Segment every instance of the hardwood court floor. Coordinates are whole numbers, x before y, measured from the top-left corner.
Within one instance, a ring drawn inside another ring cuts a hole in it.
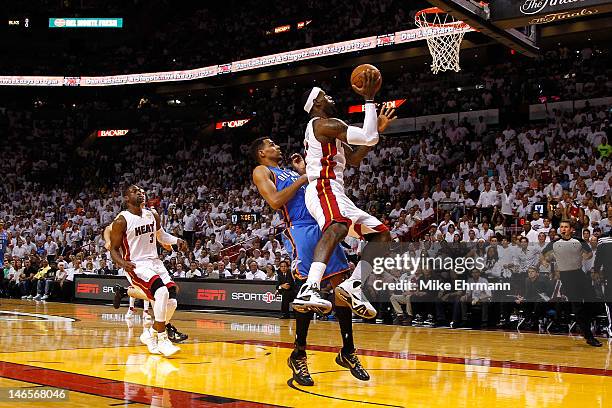
[[[0,310],[0,387],[38,387],[46,385],[70,390],[69,400],[60,402],[0,402],[0,407],[143,407],[259,407],[282,406],[317,408],[331,407],[612,407],[612,345],[607,342],[599,349],[590,348],[578,337],[403,327],[356,324],[354,330],[361,360],[372,376],[370,382],[360,382],[334,363],[340,340],[337,323],[316,321],[311,325],[309,356],[310,371],[316,383],[314,387],[303,387],[293,383],[286,362],[294,337],[293,321],[268,318],[178,311],[173,323],[191,337],[171,359],[149,355],[138,339],[141,329],[140,318],[129,328],[124,320],[125,307],[117,311],[108,306],[66,304],[2,299]]]

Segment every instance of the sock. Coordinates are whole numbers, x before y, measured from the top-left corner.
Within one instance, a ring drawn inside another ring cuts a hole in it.
[[[154,297],[155,301],[153,307],[155,322],[164,322],[165,327],[165,322],[167,310],[167,306],[169,298],[169,294],[166,287],[161,287],[155,291]]]
[[[314,285],[318,288],[320,287],[320,283],[324,273],[327,265],[321,262],[312,262],[308,275],[307,279],[306,284]]]
[[[150,303],[148,300],[144,300],[143,303],[143,308],[146,313],[149,309]]]
[[[295,311],[296,323],[296,334],[295,347],[292,353],[292,357],[297,358],[303,358],[306,354],[306,343],[309,325],[313,315],[313,312],[302,313]]]
[[[130,310],[134,310],[135,304],[135,298],[131,297],[129,297],[129,306]]]
[[[335,307],[335,314],[340,326],[343,344],[342,351],[343,354],[347,355],[355,351],[352,328],[352,312],[350,308],[344,307]]]
[[[364,260],[360,260],[357,264],[352,274],[349,279],[350,280],[357,280],[361,281],[362,279],[362,272],[365,272],[366,275],[372,272],[372,267],[369,262],[368,262]]]
[[[167,305],[166,316],[165,323],[169,323],[177,307],[177,300],[175,299],[169,299]]]

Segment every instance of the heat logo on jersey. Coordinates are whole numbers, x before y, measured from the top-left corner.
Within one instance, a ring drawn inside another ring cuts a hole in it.
[[[148,224],[140,226],[134,228],[135,236],[137,237],[144,234],[154,232],[155,230],[155,223],[150,223],[152,224]]]

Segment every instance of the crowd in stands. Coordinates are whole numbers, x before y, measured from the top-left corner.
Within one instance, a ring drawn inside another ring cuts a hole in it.
[[[268,134],[286,143],[287,152],[299,151],[303,132],[299,90],[274,88],[259,89],[253,97],[237,102],[208,101],[198,122],[165,116],[162,107],[151,104],[133,110],[138,129],[135,136],[83,143],[97,117],[88,110],[109,111],[105,104],[87,103],[60,117],[8,104],[0,110],[0,126],[8,136],[2,147],[0,195],[0,242],[5,237],[2,291],[5,296],[45,299],[71,296],[74,274],[119,274],[103,246],[102,231],[122,208],[123,190],[133,182],[146,189],[149,206],[158,208],[165,230],[190,241],[189,253],[161,251],[160,256],[174,277],[192,279],[276,279],[281,262],[289,258],[279,234],[284,227],[282,217],[268,208],[250,181],[251,164],[246,153],[250,136]],[[588,103],[577,111],[551,111],[544,122],[509,123],[493,128],[482,121],[436,122],[410,134],[383,137],[358,167],[346,169],[345,187],[356,204],[386,222],[395,241],[411,242],[415,254],[446,243],[463,243],[461,256],[477,252],[487,259],[487,268],[469,274],[471,279],[523,281],[525,289],[534,278],[555,299],[555,272],[536,253],[546,243],[556,238],[561,219],[572,219],[576,233],[596,248],[597,238],[612,230],[610,105],[592,106]],[[423,320],[464,321],[473,299],[495,300],[486,294],[402,293],[389,304],[380,304],[381,317],[393,312],[398,323],[408,322],[418,314]],[[566,96],[600,96],[609,90],[608,72],[592,61],[608,58],[606,51],[599,56],[546,56],[560,65],[555,76],[572,67],[581,70],[577,77],[558,78]],[[531,71],[504,65],[485,68],[485,91],[495,95],[487,106],[485,97],[473,107],[505,107],[503,89],[513,90],[513,74],[521,84]],[[215,110],[254,111],[258,119],[249,130],[222,132],[220,137],[202,137]],[[430,90],[408,73],[394,81],[416,101]],[[346,239],[347,254],[353,262],[359,257],[362,241]],[[337,84],[329,84],[338,100],[349,97]],[[257,220],[246,222],[234,219],[240,213],[257,214]],[[579,81],[590,65],[593,84]],[[412,279],[429,279],[438,271],[424,271]],[[534,291],[512,294],[535,302]],[[509,311],[503,308],[495,315],[508,321]],[[484,321],[490,322],[487,308],[481,308]],[[602,279],[594,270],[594,286]],[[525,103],[509,94],[511,103]],[[454,110],[470,102],[459,100]],[[424,297],[428,302],[414,302],[415,297]],[[506,269],[507,263],[515,263],[520,266]],[[448,93],[441,101],[450,101]]]

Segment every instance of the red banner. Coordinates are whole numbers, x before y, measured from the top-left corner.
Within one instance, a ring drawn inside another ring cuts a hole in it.
[[[96,131],[97,137],[117,137],[124,136],[130,131],[127,129],[113,129],[111,130],[100,130]]]
[[[386,107],[398,108],[406,102],[406,99],[399,99],[397,100],[393,100],[375,104],[377,108],[380,108],[382,104]],[[353,105],[348,108],[348,113],[359,113],[364,112],[365,108],[365,105]]]
[[[218,129],[229,128],[235,128],[243,126],[251,120],[251,118],[246,118],[244,119],[240,119],[228,121],[217,122],[215,126],[215,129],[220,130]]]

